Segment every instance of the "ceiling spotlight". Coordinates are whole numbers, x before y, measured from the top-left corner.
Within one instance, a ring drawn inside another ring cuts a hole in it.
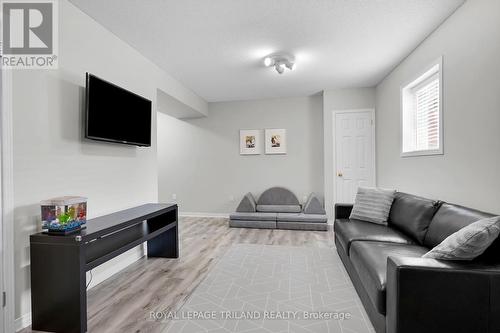
[[[267,67],[269,67],[273,65],[274,64],[274,60],[270,57],[265,57],[264,60],[264,65]]]
[[[293,56],[285,54],[274,54],[272,55],[266,56],[264,59],[264,64],[267,68],[268,67],[274,66],[275,70],[280,74],[284,74],[285,68],[289,68],[287,69],[292,70],[295,68],[295,60]]]
[[[288,62],[285,64],[288,69],[291,70],[295,69],[296,65],[294,62]]]
[[[284,74],[283,73],[285,69],[285,65],[283,64],[279,64],[278,62],[275,66],[276,71],[280,74]]]

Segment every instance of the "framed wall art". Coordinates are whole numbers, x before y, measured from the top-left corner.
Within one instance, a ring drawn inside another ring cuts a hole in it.
[[[261,130],[240,130],[240,155],[256,155],[261,154],[262,150],[262,145]]]
[[[286,154],[287,152],[286,129],[265,129],[265,154]]]

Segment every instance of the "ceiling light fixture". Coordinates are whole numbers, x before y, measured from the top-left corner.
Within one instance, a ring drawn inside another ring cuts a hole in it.
[[[270,57],[265,57],[264,60],[264,65],[267,67],[271,66],[272,64],[273,66],[274,60]]]
[[[289,68],[287,69],[292,70],[295,68],[295,59],[294,57],[290,55],[280,54],[275,54],[273,55],[269,55],[264,58],[264,64],[267,68],[268,67],[274,66],[275,70],[280,74],[284,74],[285,68]]]
[[[276,64],[275,67],[276,71],[280,74],[283,74],[285,67],[284,65],[280,64]]]

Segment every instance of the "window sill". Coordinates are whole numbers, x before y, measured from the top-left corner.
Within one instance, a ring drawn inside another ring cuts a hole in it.
[[[402,152],[400,155],[400,157],[412,157],[425,156],[444,155],[443,149],[439,149],[435,150],[424,150],[420,151]]]

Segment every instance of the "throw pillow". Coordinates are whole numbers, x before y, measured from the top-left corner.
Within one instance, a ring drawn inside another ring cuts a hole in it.
[[[383,225],[387,225],[387,222],[390,211],[395,195],[396,191],[384,189],[359,187],[358,190],[350,217],[350,219],[356,219]]]
[[[482,254],[498,237],[500,233],[500,216],[499,216],[479,220],[461,229],[447,237],[439,244],[422,256],[425,258],[429,258],[445,260],[471,260]]]

